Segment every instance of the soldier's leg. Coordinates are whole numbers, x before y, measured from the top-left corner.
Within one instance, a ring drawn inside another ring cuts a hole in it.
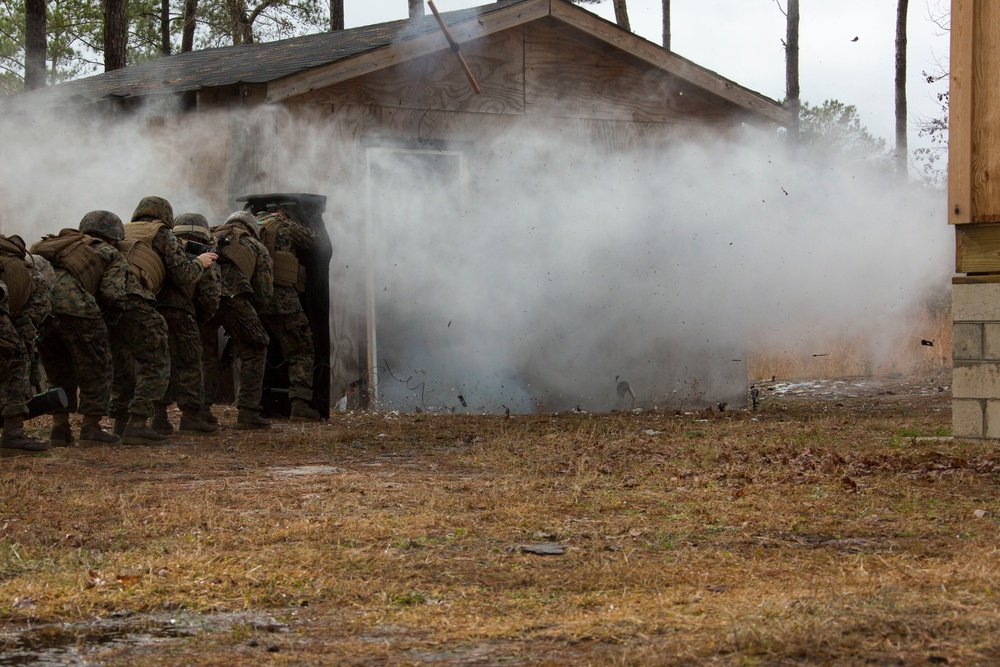
[[[211,407],[215,402],[219,379],[219,359],[218,338],[220,325],[217,318],[213,318],[210,322],[201,326],[200,333],[202,352],[203,388],[203,407],[198,417],[210,424],[217,424],[218,420],[211,414]]]
[[[0,415],[4,417],[3,431],[0,437],[0,447],[8,452],[33,452],[44,451],[50,448],[49,444],[26,435],[23,430],[23,422],[28,413],[27,404],[30,393],[27,357],[28,349],[5,313],[0,318]]]
[[[167,389],[162,397],[154,401],[153,413],[150,423],[150,428],[157,433],[163,435],[169,435],[173,433],[174,427],[170,424],[166,408],[176,400],[176,374],[180,363],[178,357],[180,353],[179,348],[177,330],[177,323],[186,313],[172,309],[165,309],[162,313],[167,324],[168,342],[168,352],[170,359],[170,374]]]
[[[237,425],[252,428],[266,428],[271,424],[259,415],[267,347],[269,339],[255,311],[249,301],[244,298],[236,298],[231,301],[222,316],[224,326],[227,332],[235,341],[240,359],[240,384],[237,405],[239,412]]]
[[[135,366],[131,351],[131,343],[130,339],[131,329],[126,325],[124,313],[110,330],[110,338],[113,366],[113,376],[111,398],[110,414],[116,421],[116,432],[123,428],[128,419],[128,409],[134,395],[135,387]]]
[[[171,382],[173,389],[173,395],[182,413],[179,432],[186,435],[202,435],[217,432],[219,427],[203,421],[199,416],[203,407],[203,382],[201,336],[197,322],[191,314],[180,317],[174,317],[167,323],[171,330]]]
[[[84,415],[106,416],[109,412],[113,374],[112,358],[108,331],[102,320],[75,318],[60,318],[64,322],[62,328],[75,369],[76,378],[79,385],[79,406],[77,411]]]
[[[50,387],[61,387],[67,394],[67,407],[52,412],[53,427],[50,433],[49,443],[53,446],[72,446],[75,440],[69,421],[69,414],[77,411],[78,399],[77,382],[74,362],[72,354],[67,354],[69,344],[61,331],[61,325],[58,319],[53,319],[41,333],[37,347]],[[110,358],[109,356],[108,383],[108,390],[110,393]]]
[[[121,438],[104,431],[100,420],[109,413],[113,372],[112,356],[109,340],[109,333],[103,321],[78,318],[68,318],[63,327],[66,332],[78,382],[80,395],[78,410],[84,417],[80,430],[80,444],[118,444]]]
[[[147,418],[152,415],[154,402],[163,397],[169,383],[170,365],[167,325],[162,315],[150,306],[129,311],[123,314],[123,320],[129,321],[127,326],[131,331],[131,353],[135,363],[135,392],[128,411],[130,415]]]
[[[169,380],[170,365],[166,323],[162,315],[149,305],[145,305],[124,312],[117,328],[128,333],[127,337],[135,367],[135,388],[133,397],[128,406],[128,421],[122,434],[122,441],[127,444],[153,444],[167,440],[168,436],[158,434],[148,426],[149,417],[153,414],[154,402],[162,397],[167,388]]]
[[[289,381],[289,396],[292,400],[301,399],[307,402],[312,401],[313,393],[314,348],[311,328],[304,312],[261,318],[278,339],[284,358],[288,365]]]

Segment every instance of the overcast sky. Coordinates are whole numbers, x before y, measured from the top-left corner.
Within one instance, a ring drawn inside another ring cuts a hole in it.
[[[857,107],[868,130],[892,143],[894,128],[894,51],[896,0],[801,0],[800,47],[801,99],[815,106],[831,98]],[[784,0],[758,0],[672,0],[672,51],[773,99],[782,100],[785,91],[783,38],[785,34]],[[949,4],[946,0],[911,0],[908,15],[908,96],[911,147],[921,144],[914,126],[920,117],[939,115],[936,94],[947,89],[946,80],[932,87],[925,82],[922,71],[938,72],[947,66],[949,36],[930,20],[931,15]],[[345,21],[348,28],[407,17],[407,0],[346,0]],[[644,38],[661,44],[661,0],[629,0],[628,7],[633,30]],[[487,4],[482,0],[435,0],[440,12]],[[583,6],[610,20],[615,19],[611,0],[603,0],[600,4]]]

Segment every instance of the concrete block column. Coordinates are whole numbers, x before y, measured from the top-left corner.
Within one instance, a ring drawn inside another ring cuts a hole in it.
[[[1000,283],[981,284],[953,284],[953,291],[953,423],[952,432],[955,437],[981,439],[1000,439]]]

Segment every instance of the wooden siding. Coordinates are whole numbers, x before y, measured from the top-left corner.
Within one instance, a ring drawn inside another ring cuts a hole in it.
[[[989,0],[954,0],[951,25],[952,54],[951,65],[949,180],[949,222],[958,224],[969,223],[1000,222],[1000,91],[1000,4]]]
[[[691,85],[641,61],[586,40],[586,36],[572,37],[573,29],[560,29],[555,21],[526,24],[464,44],[462,50],[484,93],[476,96],[450,51],[442,51],[290,98],[288,105],[369,105],[386,108],[427,110],[650,123],[687,124],[735,123],[743,115],[735,105],[710,100]]]
[[[475,94],[451,51],[442,51],[298,96],[287,101],[296,104],[313,103],[371,105],[390,108],[437,109],[502,114],[521,114],[524,109],[523,29],[519,27],[464,44],[461,49],[483,92],[482,96]]]
[[[956,272],[961,273],[1000,273],[1000,224],[965,224],[956,227]]]
[[[538,22],[525,26],[525,85],[526,113],[534,115],[662,123],[700,123],[717,122],[732,116],[721,109],[710,105],[693,95],[689,85],[635,59],[609,54],[609,50],[600,50],[586,46],[562,31]]]

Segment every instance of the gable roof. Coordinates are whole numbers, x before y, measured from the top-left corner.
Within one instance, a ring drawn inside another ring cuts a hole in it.
[[[271,42],[241,45],[193,51],[159,58],[109,72],[18,95],[21,101],[54,105],[70,102],[95,102],[194,92],[242,84],[266,86],[263,102],[276,102],[448,48],[448,44],[433,15],[337,31],[309,35]],[[461,43],[547,17],[570,26],[593,38],[765,119],[784,125],[790,121],[790,112],[775,101],[697,65],[564,0],[500,0],[486,5],[442,14],[455,40]]]

